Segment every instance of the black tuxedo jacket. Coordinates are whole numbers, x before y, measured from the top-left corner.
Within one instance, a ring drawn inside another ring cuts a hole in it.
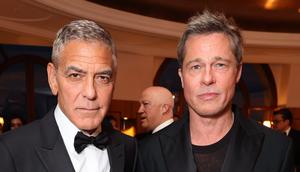
[[[60,133],[52,111],[47,114],[44,118],[10,132],[4,134],[0,136],[0,171],[7,172],[75,172]],[[111,138],[111,144],[107,147],[111,168],[111,172],[131,172],[135,170],[136,159],[137,155],[137,145],[135,139],[122,134],[114,130],[108,130]]]
[[[222,168],[221,172],[288,172],[292,171],[292,143],[290,139],[283,135],[261,125],[254,121],[245,119],[239,111],[235,110],[234,112],[237,125],[237,130],[235,135],[233,135],[230,141]],[[195,172],[197,171],[193,156],[191,141],[189,131],[189,122],[188,117],[183,117],[183,119],[177,121],[157,134],[144,139],[139,142],[139,156],[138,171],[145,172]]]
[[[296,130],[292,128],[291,129],[288,135],[293,141],[294,149],[294,155],[295,165],[299,172],[300,170],[300,131]]]

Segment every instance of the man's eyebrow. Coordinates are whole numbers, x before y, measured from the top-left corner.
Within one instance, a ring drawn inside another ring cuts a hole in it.
[[[70,71],[74,71],[80,73],[87,73],[87,72],[75,66],[68,66],[66,70],[65,69],[65,73],[69,72]]]
[[[194,59],[190,61],[185,65],[188,66],[192,63],[197,62],[201,62],[201,59],[199,58],[195,58],[197,59]]]
[[[112,76],[113,75],[113,71],[110,69],[106,70],[104,70],[96,73],[96,75],[104,75],[102,74]]]
[[[224,57],[219,56],[215,56],[214,58],[213,56],[214,60],[218,61],[222,61],[231,62],[231,60],[223,58]],[[196,58],[192,60],[187,63],[186,66],[190,65],[190,64],[195,62],[199,62],[203,61],[199,58]]]
[[[231,60],[223,58],[224,57],[217,56],[213,58],[218,61],[223,61],[230,62]]]

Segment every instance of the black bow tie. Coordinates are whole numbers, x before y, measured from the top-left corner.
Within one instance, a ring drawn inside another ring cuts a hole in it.
[[[90,144],[92,144],[98,148],[102,150],[107,147],[107,146],[109,142],[109,137],[107,133],[103,131],[99,135],[95,137],[91,136],[88,136],[82,133],[83,132],[78,132],[75,137],[74,144],[75,149],[77,153],[79,153],[83,150]]]

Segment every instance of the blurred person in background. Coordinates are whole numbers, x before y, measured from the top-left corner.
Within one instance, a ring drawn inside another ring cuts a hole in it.
[[[140,106],[138,110],[138,112],[140,116],[140,124],[143,129],[148,132],[154,133],[159,131],[163,129],[169,125],[174,122],[173,115],[174,101],[172,93],[167,89],[163,87],[157,86],[153,86],[146,88],[142,93],[140,100]]]
[[[293,115],[289,109],[287,108],[281,108],[283,109],[279,109],[273,112],[274,116],[273,117],[273,128],[278,131],[289,137],[293,140],[294,152],[294,158],[295,168],[297,172],[300,172],[300,131],[293,128],[292,129],[293,119]]]
[[[22,117],[18,115],[12,115],[10,118],[10,130],[13,130],[22,126],[26,124],[25,123]]]

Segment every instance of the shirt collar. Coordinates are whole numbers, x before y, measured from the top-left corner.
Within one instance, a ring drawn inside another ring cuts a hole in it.
[[[169,125],[174,122],[174,120],[172,117],[171,119],[167,120],[155,128],[152,132],[152,134],[168,126]]]
[[[285,131],[286,135],[289,135],[289,133],[291,129],[291,127],[288,127],[287,131],[286,129]]]
[[[55,119],[57,123],[58,127],[68,152],[71,153],[76,153],[74,146],[74,140],[75,136],[79,130],[67,117],[62,111],[59,106],[60,105],[57,105],[54,112]]]

